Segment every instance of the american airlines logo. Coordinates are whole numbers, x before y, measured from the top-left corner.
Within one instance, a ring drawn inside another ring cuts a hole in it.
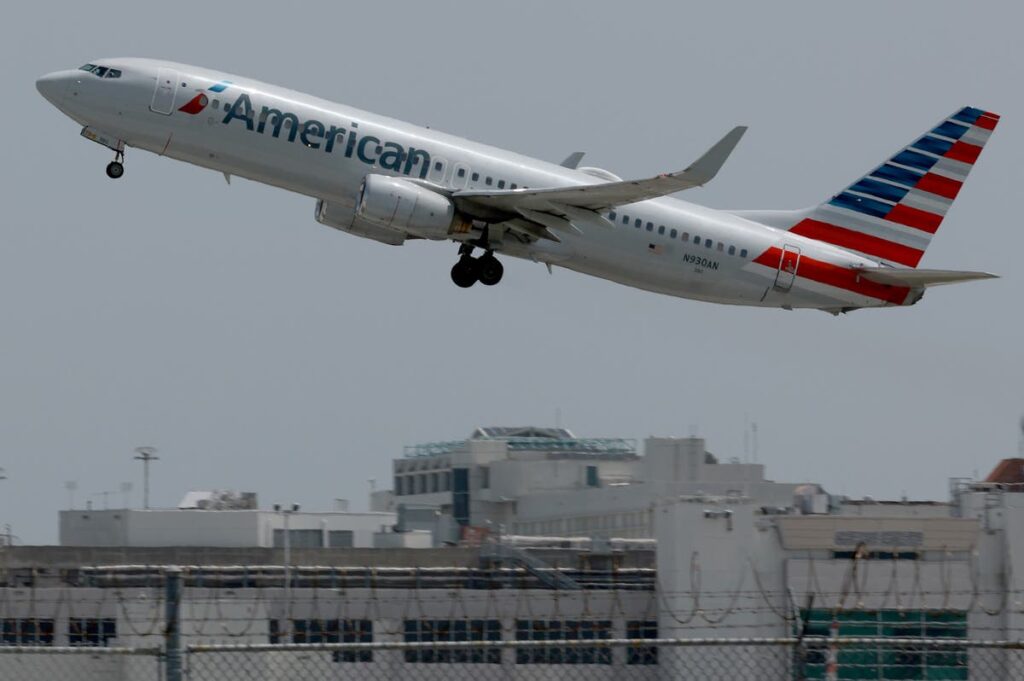
[[[384,140],[372,135],[359,136],[358,123],[353,122],[350,128],[328,125],[316,119],[301,120],[296,114],[265,106],[257,114],[248,93],[242,93],[230,106],[222,122],[227,126],[237,120],[244,124],[247,131],[262,135],[267,134],[275,138],[282,138],[292,143],[297,141],[307,148],[321,151],[329,154],[337,152],[348,158],[355,158],[368,165],[406,175],[416,175],[420,178],[425,178],[430,167],[431,157],[427,151]]]
[[[188,114],[195,115],[203,111],[209,103],[209,99],[207,95],[203,93],[199,93],[183,106],[177,110]],[[228,88],[231,82],[224,80],[208,88],[209,92],[220,93]]]

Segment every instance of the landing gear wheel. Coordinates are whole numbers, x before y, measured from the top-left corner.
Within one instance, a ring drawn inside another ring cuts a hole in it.
[[[122,163],[118,161],[111,161],[106,168],[106,173],[109,178],[113,179],[117,179],[123,176],[124,172],[124,167]]]
[[[477,268],[478,278],[481,284],[488,286],[493,286],[501,281],[503,274],[503,266],[499,260],[493,256],[494,255],[489,253],[480,257],[477,261]]]
[[[452,267],[451,272],[452,281],[461,288],[468,288],[478,281],[478,270],[477,261],[470,257],[464,256]]]

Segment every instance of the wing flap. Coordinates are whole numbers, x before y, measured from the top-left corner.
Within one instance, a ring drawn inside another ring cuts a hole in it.
[[[882,284],[915,288],[920,288],[994,278],[999,275],[983,272],[924,269],[901,269],[884,267],[880,268],[863,269],[859,272],[860,276],[871,281]]]

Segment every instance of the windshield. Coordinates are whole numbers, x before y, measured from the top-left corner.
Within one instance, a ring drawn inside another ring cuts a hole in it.
[[[120,78],[122,74],[122,70],[91,64],[85,64],[78,69],[84,71],[91,73],[96,76],[102,78]]]

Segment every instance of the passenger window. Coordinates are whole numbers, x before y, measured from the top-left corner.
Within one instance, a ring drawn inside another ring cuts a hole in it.
[[[623,225],[624,224],[628,224],[629,222],[629,218],[627,215],[623,215],[622,218]]]
[[[724,245],[722,242],[718,242],[717,245],[717,249],[719,252],[723,252],[724,250]]]
[[[608,216],[610,220],[614,221],[616,219],[616,215],[615,211],[611,211]]]
[[[701,237],[698,236],[700,235],[694,235],[693,239],[693,243],[699,245],[701,242]]]
[[[658,232],[660,235],[664,235],[665,233],[665,226],[661,225],[663,226],[659,226],[658,231]]]
[[[442,166],[441,162],[437,161],[439,162],[435,162],[434,167],[435,171],[439,172],[441,171],[443,166]]]
[[[677,230],[673,228],[670,232],[670,238],[675,239],[677,236]]]
[[[747,249],[741,249],[740,254],[740,255],[742,258],[746,258],[747,256]]]
[[[105,77],[108,78],[120,78],[122,73],[120,70],[114,69],[110,69],[107,73]]]
[[[497,184],[497,186],[499,189],[503,189],[505,186],[505,180],[499,180]]]
[[[510,185],[510,189],[515,190],[513,189],[517,189],[517,184],[515,183],[511,183]]]
[[[728,254],[731,255],[735,255],[736,250],[734,245],[730,245],[728,250]]]
[[[218,99],[214,99],[212,102],[212,106],[215,110],[220,108],[220,103]]]
[[[457,172],[458,177],[463,178],[466,176],[466,169],[464,168],[459,168]]]
[[[653,231],[654,226],[653,223],[649,222],[647,222],[646,228],[649,232]]]
[[[635,220],[635,227],[637,228],[641,228],[642,226],[643,221],[639,218]]]
[[[680,238],[684,241],[689,241],[690,237],[689,233],[687,232],[683,232]]]
[[[713,245],[713,240],[709,239],[705,239],[705,247],[710,249]]]
[[[479,180],[479,173],[474,172],[473,174],[472,172],[471,180],[475,182]]]
[[[485,183],[487,186],[491,186],[493,181],[491,177],[489,176],[485,178]]]

